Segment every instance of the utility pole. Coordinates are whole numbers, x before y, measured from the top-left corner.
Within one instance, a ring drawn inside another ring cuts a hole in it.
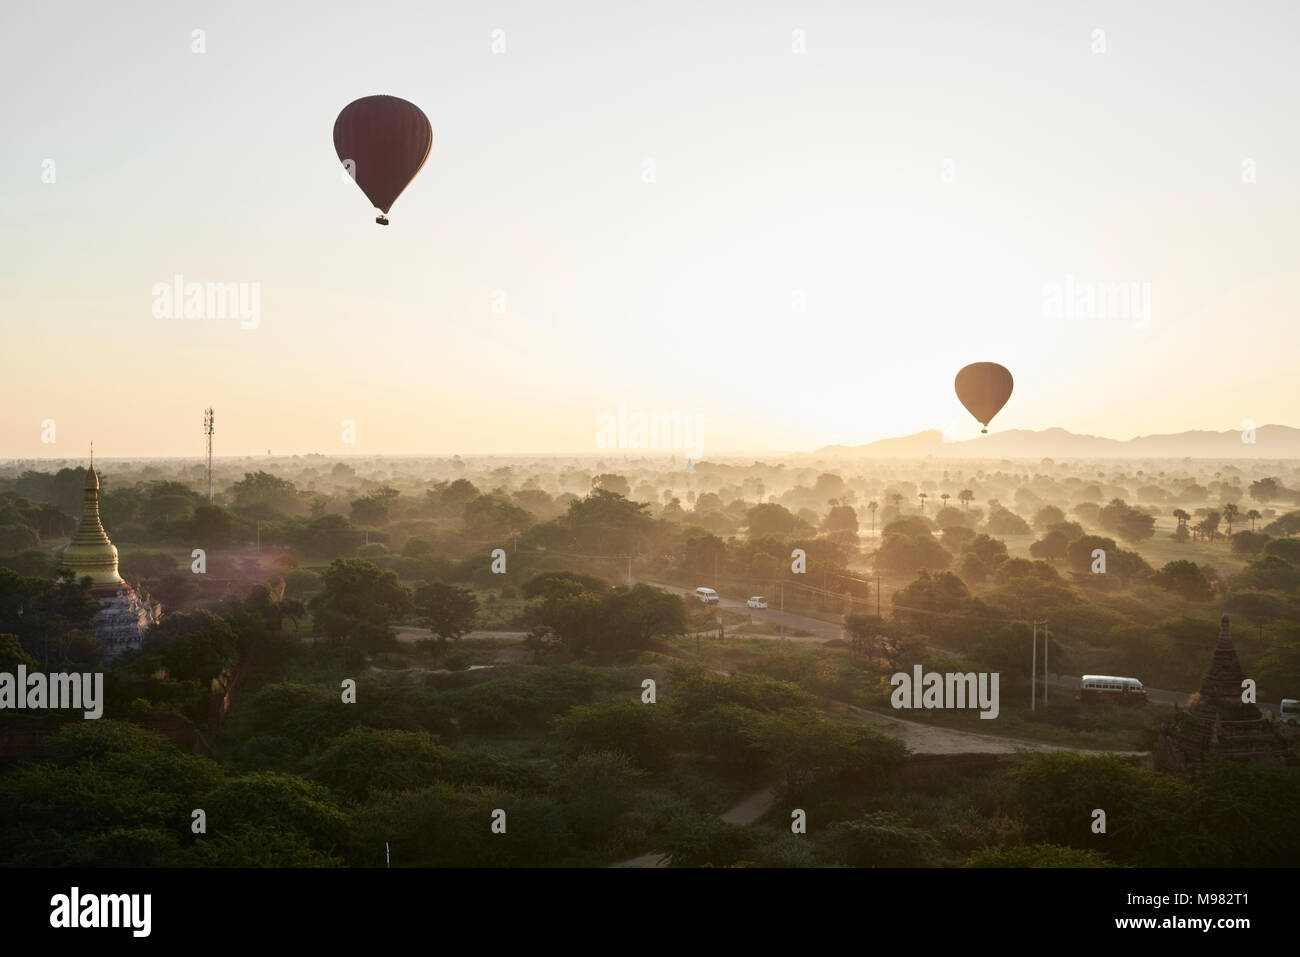
[[[1038,623],[1035,619],[1033,623],[1032,652],[1031,665],[1031,712],[1036,710],[1036,691],[1037,677],[1036,666],[1037,632]]]
[[[1036,710],[1036,692],[1037,682],[1036,659],[1038,627],[1042,625],[1044,637],[1044,706],[1048,705],[1048,644],[1049,638],[1047,619],[1041,621],[1033,620],[1033,649],[1031,671],[1032,682],[1031,687],[1031,711]]]
[[[880,619],[881,613],[880,575],[876,574],[877,594],[877,618]]]
[[[780,629],[780,642],[784,641],[784,583],[783,579],[780,583],[780,610],[781,614]]]

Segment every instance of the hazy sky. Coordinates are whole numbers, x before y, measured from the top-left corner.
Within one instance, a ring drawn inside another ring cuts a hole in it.
[[[77,456],[91,438],[103,456],[201,454],[203,407],[216,407],[218,453],[597,452],[596,416],[619,410],[698,415],[702,451],[808,449],[941,427],[964,439],[980,428],[952,398],[953,374],[970,361],[1000,361],[1014,372],[1017,389],[993,429],[1052,427],[1117,437],[1255,422],[1299,425],[1300,65],[1296,3],[590,3],[49,3],[0,5],[0,305],[4,334],[0,457]],[[382,228],[355,184],[342,180],[330,137],[335,116],[353,98],[386,92],[418,103],[434,126],[433,154]],[[180,273],[186,281],[260,284],[260,324],[244,330],[236,319],[155,319],[151,287]],[[1086,291],[1102,283],[1150,284],[1150,308],[1114,316],[1052,314],[1049,283]],[[40,442],[45,419],[55,420],[57,444]],[[343,443],[342,419],[356,421],[356,444]],[[192,53],[193,30],[205,30],[206,53]],[[493,53],[493,30],[504,31],[505,53]]]

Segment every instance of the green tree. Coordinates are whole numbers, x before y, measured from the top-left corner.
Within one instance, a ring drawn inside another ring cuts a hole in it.
[[[1213,588],[1202,569],[1193,562],[1184,560],[1176,560],[1168,563],[1151,576],[1151,583],[1166,590],[1179,595],[1189,601],[1209,601],[1213,596]]]
[[[1269,625],[1266,629],[1268,649],[1258,663],[1260,685],[1275,699],[1286,697],[1300,697],[1300,627],[1300,623],[1292,621],[1280,621]]]
[[[1278,558],[1293,565],[1300,566],[1300,540],[1285,538],[1273,540],[1267,543],[1263,550],[1265,555]]]
[[[338,805],[333,794],[323,786],[294,775],[260,772],[232,779],[210,792],[204,799],[210,831],[227,825],[233,828],[250,827],[275,833],[297,833],[311,841],[313,847],[327,853],[341,845],[347,831],[348,818]]]
[[[159,655],[169,675],[178,680],[196,681],[206,685],[233,664],[238,655],[238,638],[227,621],[206,611],[201,610],[190,613],[179,612],[166,615],[148,631],[143,647],[147,653]]]
[[[391,487],[385,486],[367,493],[351,502],[351,520],[360,525],[378,529],[389,522],[392,509],[401,493]]]
[[[991,510],[987,525],[988,532],[993,535],[1028,535],[1032,533],[1030,526],[1019,516],[1004,507]]]
[[[437,738],[425,732],[361,727],[351,729],[331,741],[313,767],[311,776],[351,801],[359,802],[378,792],[412,790],[433,785],[446,771],[452,756],[451,750],[438,744]]]
[[[189,524],[191,538],[201,547],[209,549],[218,549],[228,547],[236,540],[238,524],[234,514],[218,505],[202,504],[194,508],[193,517]]]
[[[983,848],[972,853],[963,866],[969,868],[1106,868],[1114,866],[1101,851],[1081,849],[1048,844],[1034,844]]]
[[[1300,590],[1300,569],[1281,558],[1267,553],[1263,558],[1253,562],[1231,579],[1233,587],[1238,590],[1247,589],[1293,593]]]
[[[1044,505],[1035,514],[1032,521],[1033,528],[1041,533],[1066,520],[1064,512],[1055,505]]]
[[[741,860],[754,846],[755,838],[750,830],[709,815],[687,814],[674,817],[668,823],[661,844],[673,867],[728,867]]]
[[[1009,557],[1006,542],[982,533],[969,540],[963,547],[963,552],[976,555],[987,569],[994,569]]]
[[[484,540],[496,538],[504,540],[505,536],[525,530],[534,524],[534,517],[524,509],[504,499],[489,495],[482,495],[464,505],[463,516],[467,535]]]
[[[1060,529],[1054,529],[1046,534],[1043,539],[1031,544],[1030,553],[1033,558],[1051,561],[1063,560],[1067,556],[1069,541],[1065,532]]]
[[[623,476],[610,473],[603,473],[595,476],[592,480],[592,489],[598,488],[629,499],[631,495],[631,487],[627,479]]]
[[[938,570],[947,568],[951,564],[952,556],[933,536],[924,520],[916,517],[893,520],[882,530],[882,543],[875,555],[875,565],[878,571],[896,574],[913,574],[922,569]]]
[[[593,704],[576,706],[554,721],[554,733],[562,743],[575,753],[616,751],[626,755],[637,767],[649,771],[659,771],[666,767],[672,752],[677,732],[667,708],[643,705],[639,700],[610,700]]]
[[[234,508],[242,514],[254,519],[271,519],[293,513],[299,509],[299,494],[293,482],[258,469],[255,473],[245,473],[244,478],[231,487]]]
[[[762,503],[749,509],[746,516],[751,539],[772,536],[780,537],[805,530],[805,524],[785,507],[775,503]]]
[[[873,811],[856,820],[835,822],[828,830],[827,837],[835,859],[844,864],[857,867],[916,867],[932,865],[939,861],[942,850],[937,840],[926,830],[909,825],[905,817],[893,811]]]
[[[360,626],[385,626],[412,610],[411,592],[398,581],[396,573],[391,570],[382,571],[371,562],[361,559],[335,559],[321,575],[323,592],[309,603],[317,624],[327,636],[341,637],[351,634]]]
[[[1232,537],[1232,549],[1234,554],[1238,555],[1253,556],[1259,554],[1271,540],[1269,536],[1251,531],[1242,531]]]
[[[20,639],[16,635],[6,634],[0,634],[0,673],[17,674],[17,669],[20,665],[25,667],[30,671],[35,671],[39,669],[37,661],[23,650]]]
[[[478,600],[473,591],[440,582],[420,584],[415,590],[414,605],[420,616],[420,624],[430,628],[436,637],[441,641],[448,639],[459,640],[461,636],[473,629],[479,610]]]

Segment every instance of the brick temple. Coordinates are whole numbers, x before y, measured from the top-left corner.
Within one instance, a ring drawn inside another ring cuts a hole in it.
[[[1175,708],[1175,716],[1161,731],[1153,756],[1157,769],[1172,773],[1182,773],[1194,770],[1196,766],[1217,758],[1292,766],[1298,764],[1296,751],[1273,722],[1255,704],[1242,702],[1244,675],[1231,638],[1229,616],[1221,618],[1219,639],[1199,691],[1191,695],[1185,709]]]

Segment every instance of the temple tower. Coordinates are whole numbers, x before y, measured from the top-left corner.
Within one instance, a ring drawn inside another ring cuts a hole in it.
[[[1230,633],[1229,616],[1221,618],[1219,639],[1199,691],[1190,697],[1186,710],[1176,709],[1174,718],[1162,729],[1154,754],[1155,765],[1163,771],[1182,772],[1215,758],[1288,765],[1297,764],[1297,753],[1257,705],[1242,702],[1244,676]]]

